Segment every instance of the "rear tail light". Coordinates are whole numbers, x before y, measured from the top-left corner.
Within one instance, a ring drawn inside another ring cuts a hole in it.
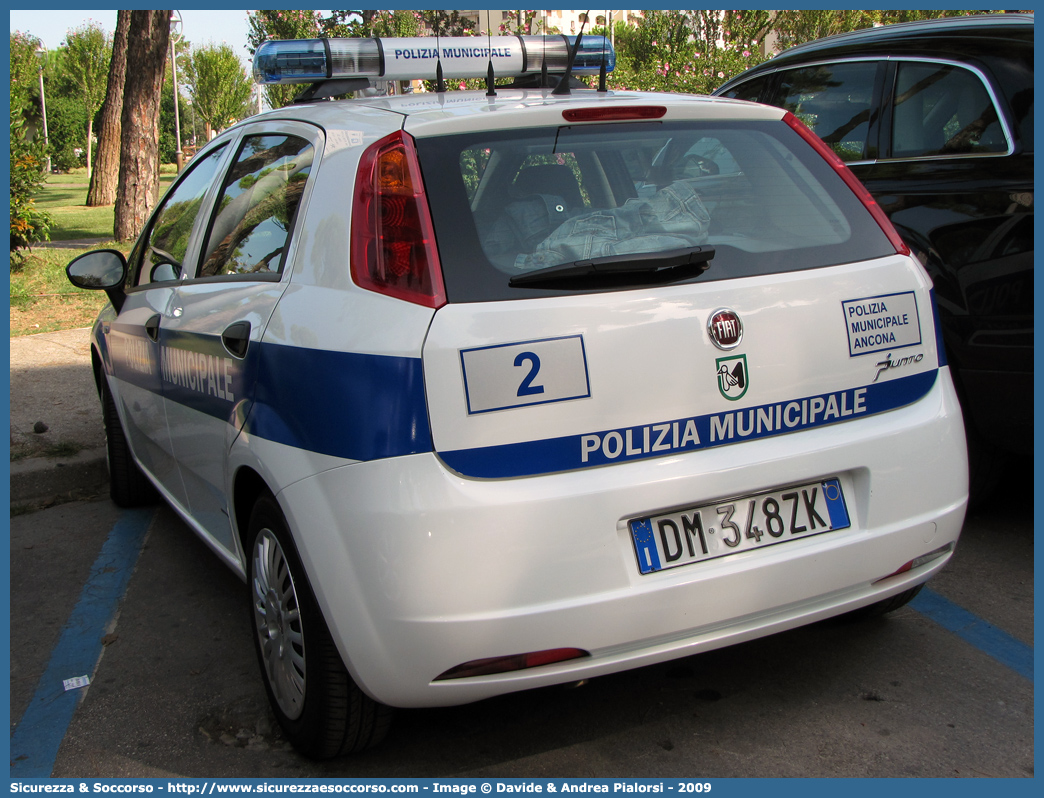
[[[886,235],[898,254],[910,255],[910,248],[900,236],[884,212],[873,197],[834,151],[791,112],[787,112],[782,119],[815,149],[830,165],[862,202]]]
[[[588,652],[573,648],[562,648],[501,657],[497,657],[475,660],[456,666],[439,675],[434,681],[438,681],[516,671],[588,656]]]
[[[431,308],[439,308],[447,303],[428,204],[412,139],[400,130],[371,145],[362,155],[357,176],[352,215],[351,248],[351,273],[354,281],[362,288]]]

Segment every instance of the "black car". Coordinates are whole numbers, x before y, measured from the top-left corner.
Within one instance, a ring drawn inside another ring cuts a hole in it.
[[[722,85],[715,95],[772,104],[790,110],[827,142],[869,189],[933,279],[949,362],[963,403],[971,458],[973,495],[985,495],[1007,453],[1031,453],[1033,438],[1033,15],[999,14],[890,25],[847,33],[796,46]]]

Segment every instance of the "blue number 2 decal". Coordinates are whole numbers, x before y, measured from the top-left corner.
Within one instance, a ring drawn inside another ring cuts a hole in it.
[[[521,382],[516,395],[520,397],[540,394],[544,393],[544,387],[541,385],[534,385],[532,384],[540,369],[540,361],[538,356],[532,352],[522,352],[515,357],[514,364],[515,367],[520,367],[524,362],[529,361],[531,367],[528,373]]]

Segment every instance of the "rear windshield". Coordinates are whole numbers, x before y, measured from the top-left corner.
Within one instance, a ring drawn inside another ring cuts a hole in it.
[[[582,292],[585,288],[511,287],[510,277],[581,260],[713,246],[716,252],[707,271],[694,279],[702,282],[828,266],[893,254],[894,249],[861,203],[826,162],[783,122],[624,123],[515,130],[420,138],[416,144],[432,212],[448,298],[454,302],[486,301]]]

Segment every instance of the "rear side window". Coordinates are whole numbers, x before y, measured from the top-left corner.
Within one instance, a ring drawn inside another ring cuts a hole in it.
[[[281,135],[246,136],[224,182],[205,248],[198,277],[278,274],[282,270],[284,253],[298,205],[311,169],[314,149],[310,143],[297,136]]]
[[[714,246],[716,256],[701,281],[818,267],[886,255],[895,252],[863,206],[825,161],[782,122],[624,123],[477,133],[417,139],[417,148],[429,198],[448,297],[455,302],[522,298],[529,295],[562,293],[560,289],[511,288],[507,282],[513,276],[586,259]]]
[[[927,156],[1005,153],[1008,146],[996,107],[981,79],[974,72],[958,66],[934,63],[903,62],[899,63],[893,100],[892,157],[903,158]]]
[[[831,147],[840,158],[847,162],[867,159],[867,141],[877,65],[874,61],[858,61],[786,70],[782,74],[777,104],[793,113]]]
[[[1007,43],[1005,52],[982,57],[994,77],[993,87],[1003,92],[1007,99],[1012,116],[1012,122],[1018,134],[1020,150],[1032,153],[1034,146],[1034,77],[1032,44],[1022,41],[1012,40]]]
[[[756,102],[762,101],[762,97],[766,94],[773,75],[769,74],[764,76],[757,77],[744,82],[721,94],[720,96],[735,99]]]

